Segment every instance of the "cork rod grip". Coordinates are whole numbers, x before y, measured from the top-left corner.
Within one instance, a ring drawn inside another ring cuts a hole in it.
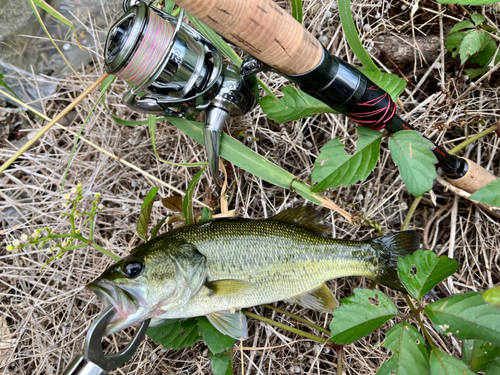
[[[263,62],[285,74],[303,74],[315,68],[321,60],[323,55],[323,49],[318,40],[290,15],[270,0],[173,0],[180,6],[230,41]]]
[[[469,159],[465,159],[468,165],[468,169],[465,175],[458,179],[448,179],[450,183],[459,188],[471,194],[490,183],[496,180],[496,177],[489,172],[485,169]]]

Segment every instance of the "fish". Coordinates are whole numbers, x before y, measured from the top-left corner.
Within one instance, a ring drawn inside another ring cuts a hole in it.
[[[332,279],[350,276],[363,276],[395,289],[405,291],[397,274],[397,259],[413,252],[420,247],[420,235],[414,231],[403,231],[364,241],[352,241],[327,237],[330,227],[323,223],[318,212],[310,205],[285,211],[265,220],[238,218],[216,219],[175,229],[139,245],[129,255],[109,267],[95,280],[87,285],[98,297],[105,306],[114,305],[115,313],[106,327],[106,334],[113,333],[151,318],[151,326],[159,324],[165,319],[179,319],[204,316],[222,333],[237,339],[247,339],[247,320],[241,309],[284,300],[321,312],[332,313],[339,303],[325,282]]]

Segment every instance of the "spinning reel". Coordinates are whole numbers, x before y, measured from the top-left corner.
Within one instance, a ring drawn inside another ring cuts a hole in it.
[[[224,127],[230,117],[240,115],[249,111],[255,103],[252,86],[240,73],[237,67],[228,63],[224,63],[221,54],[214,45],[193,28],[183,23],[184,10],[180,12],[179,19],[139,1],[132,4],[133,0],[125,0],[123,5],[125,13],[109,30],[105,47],[105,68],[108,73],[123,78],[132,88],[122,96],[124,104],[134,110],[144,113],[158,114],[170,117],[181,117],[206,111],[206,120],[204,130],[205,144],[211,169],[216,182],[220,187],[219,162],[220,138]]]

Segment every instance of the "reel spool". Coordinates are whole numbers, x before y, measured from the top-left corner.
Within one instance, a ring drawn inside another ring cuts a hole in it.
[[[133,110],[172,117],[181,117],[198,113],[203,110],[207,111],[204,132],[209,161],[215,180],[220,186],[219,161],[220,137],[223,129],[230,117],[245,113],[253,107],[255,100],[251,87],[247,80],[241,76],[236,66],[223,63],[221,54],[212,43],[205,38],[196,30],[182,22],[184,13],[182,9],[178,19],[162,11],[139,1],[125,0],[123,5],[125,13],[109,30],[105,46],[105,68],[108,73],[124,79],[133,88],[123,95],[123,103]]]

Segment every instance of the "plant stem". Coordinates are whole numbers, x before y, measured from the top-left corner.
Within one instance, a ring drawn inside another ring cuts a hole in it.
[[[418,205],[422,198],[422,196],[415,198],[409,210],[407,215],[401,228],[401,232],[402,231],[406,230],[413,215]]]
[[[122,260],[121,259],[121,258],[109,251],[98,245],[94,242],[85,238],[78,234],[73,234],[73,237],[90,246],[116,261]]]
[[[96,80],[96,81],[74,100],[62,111],[47,124],[39,130],[37,134],[32,138],[24,145],[10,158],[0,167],[0,173],[6,170],[12,163],[35,143],[39,139],[53,126],[60,120],[68,113],[92,91],[99,86],[102,81],[107,78],[108,74],[104,73],[101,77]]]
[[[342,375],[343,369],[343,345],[337,349],[337,374]]]
[[[403,295],[412,312],[419,323],[425,336],[431,347],[435,348],[436,346],[427,331],[420,316],[420,312],[415,307],[407,294],[403,293]]]
[[[337,345],[330,340],[320,337],[306,332],[298,329],[293,328],[285,324],[279,323],[273,320],[251,313],[247,311],[242,312],[247,316],[263,322],[277,327],[285,330],[289,332],[294,333],[305,338],[316,341],[320,343],[326,343],[330,345]]]
[[[270,89],[261,79],[257,78],[258,85],[262,88],[271,96],[273,100],[277,101],[279,99],[276,96]]]
[[[292,313],[288,312],[287,311],[271,305],[266,304],[263,306],[273,310],[285,315],[298,321],[303,323],[311,328],[318,330],[323,333],[329,337],[331,336],[331,332],[328,330],[322,327],[317,325],[310,322],[306,319]]]
[[[500,122],[499,122],[483,131],[480,133],[474,136],[469,138],[450,150],[449,154],[453,155],[457,153],[468,145],[477,140],[498,129],[500,129]]]

